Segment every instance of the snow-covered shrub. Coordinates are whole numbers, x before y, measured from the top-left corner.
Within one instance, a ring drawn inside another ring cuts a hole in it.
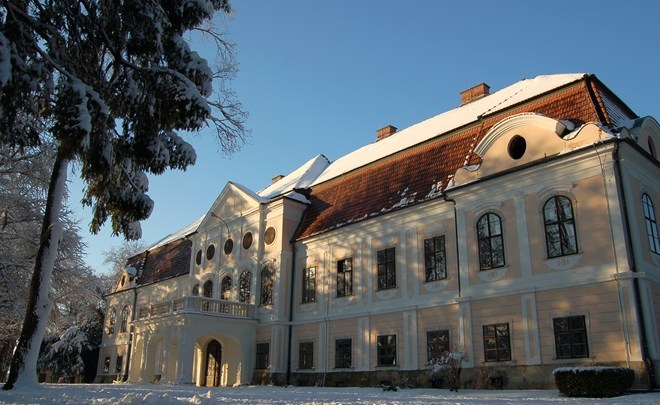
[[[596,398],[617,396],[621,395],[632,386],[634,379],[634,371],[629,368],[605,366],[596,366],[592,367],[563,367],[555,369],[553,372],[556,384],[560,392],[569,397],[592,397]]]
[[[82,352],[89,346],[88,337],[84,332],[75,326],[71,326],[58,339],[54,338],[49,339],[45,343],[44,351],[38,362],[39,369],[48,370],[53,372],[54,381],[68,382],[84,372],[85,365],[81,356]]]
[[[462,362],[466,357],[464,353],[462,352],[445,351],[439,359],[431,359],[428,364],[432,365],[431,374],[431,380],[439,379],[445,382],[451,391],[457,391],[460,384],[460,371]]]

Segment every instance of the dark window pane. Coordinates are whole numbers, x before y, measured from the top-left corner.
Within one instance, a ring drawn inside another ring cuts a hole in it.
[[[554,196],[548,200],[544,206],[544,214],[545,232],[547,252],[549,258],[563,256],[577,253],[577,242],[573,212],[572,203],[569,198],[562,196]]]
[[[273,289],[274,275],[272,270],[269,266],[265,266],[261,272],[261,305],[269,305],[273,304]]]
[[[299,369],[309,369],[313,368],[313,342],[304,342],[300,343],[299,354]]]
[[[335,346],[335,368],[350,368],[352,365],[352,339],[337,339]]]
[[[344,259],[337,262],[337,296],[342,297],[352,295],[352,258],[347,258],[349,259]]]
[[[484,349],[484,356],[486,361],[507,361],[511,360],[511,348],[509,332],[509,324],[497,324],[493,325],[483,325]]]
[[[396,287],[395,253],[394,248],[388,248],[388,249],[377,251],[377,285],[379,290],[394,288]]]
[[[480,269],[485,270],[505,266],[504,249],[501,222],[500,217],[492,213],[483,215],[479,220],[477,226],[479,255]]]
[[[427,332],[427,360],[430,362],[440,359],[444,353],[449,351],[449,330],[440,330],[438,331],[431,331]]]
[[[377,362],[378,366],[392,366],[396,365],[396,335],[384,335],[377,337]]]
[[[255,369],[267,369],[269,361],[269,343],[258,343],[256,347],[256,362]]]
[[[555,338],[555,346],[557,358],[567,358],[588,357],[588,349],[585,316],[573,316],[553,319],[553,323]]]
[[[315,267],[311,267],[303,270],[303,281],[302,302],[305,303],[315,302],[316,280],[316,274]]]
[[[249,271],[245,271],[240,275],[239,286],[239,302],[250,302],[251,282],[251,274]]]
[[[424,240],[425,273],[426,281],[433,281],[446,278],[445,255],[445,243],[444,236],[440,236]]]

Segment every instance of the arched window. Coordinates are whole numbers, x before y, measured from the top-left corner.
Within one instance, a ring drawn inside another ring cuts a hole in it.
[[[500,217],[494,213],[489,213],[482,216],[479,220],[477,224],[478,246],[479,254],[480,270],[486,270],[505,266],[504,248],[503,243],[503,236]]]
[[[660,254],[660,237],[658,232],[657,223],[653,202],[648,194],[644,193],[642,196],[642,199],[644,214],[650,249],[652,253]]]
[[[192,289],[192,295],[195,296],[199,296],[200,287],[199,284],[195,284]]]
[[[544,217],[546,245],[548,258],[564,256],[574,254],[578,252],[572,203],[570,199],[564,196],[552,196],[545,204],[543,209]]]
[[[111,310],[108,320],[108,334],[113,334],[114,332],[116,321],[117,314],[115,309],[114,306]]]
[[[251,278],[251,274],[248,270],[241,273],[239,281],[239,302],[245,302],[249,303],[250,301]]]
[[[124,306],[121,313],[120,318],[120,333],[124,333],[127,332],[128,314],[129,311],[128,306]]]
[[[228,276],[224,276],[221,282],[221,298],[224,300],[229,300],[231,299],[232,291],[232,278]]]
[[[213,294],[213,282],[210,280],[208,280],[204,283],[203,288],[203,296],[209,298],[211,298]]]
[[[272,269],[268,266],[264,266],[261,272],[261,305],[273,305],[273,281],[274,275]]]

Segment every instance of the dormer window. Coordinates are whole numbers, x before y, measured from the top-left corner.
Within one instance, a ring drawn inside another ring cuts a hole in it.
[[[508,147],[508,153],[511,158],[515,160],[522,158],[526,151],[526,139],[519,135],[515,135],[510,141]]]

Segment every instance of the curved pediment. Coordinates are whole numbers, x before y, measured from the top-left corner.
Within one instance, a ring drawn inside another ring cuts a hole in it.
[[[630,128],[622,128],[621,133],[623,138],[631,138],[641,147],[653,157],[657,160],[660,160],[660,126],[656,120],[652,117],[644,117],[634,121]]]
[[[573,123],[566,121],[559,121],[537,113],[523,113],[506,118],[495,125],[487,132],[476,146],[474,152],[481,157],[481,163],[477,166],[459,168],[454,177],[454,187],[463,184],[501,172],[590,144],[603,137],[603,129],[595,124],[588,124],[573,132]]]

